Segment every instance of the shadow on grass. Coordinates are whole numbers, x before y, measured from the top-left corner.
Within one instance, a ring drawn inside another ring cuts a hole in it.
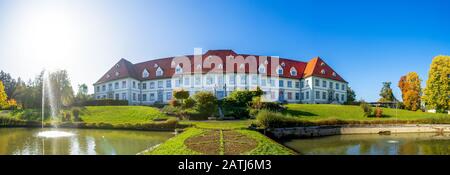
[[[319,115],[312,113],[303,111],[293,110],[289,110],[289,109],[287,110],[283,113],[288,114],[295,116],[317,116]]]

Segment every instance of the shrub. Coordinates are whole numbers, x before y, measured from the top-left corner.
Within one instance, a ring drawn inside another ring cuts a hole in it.
[[[360,106],[362,109],[364,113],[365,118],[366,117],[369,117],[372,113],[372,109],[370,105],[369,104],[365,102],[361,102]]]
[[[377,118],[381,118],[383,114],[383,112],[382,108],[378,107],[377,107],[374,112],[374,114]]]
[[[73,121],[78,122],[82,121],[80,117],[79,118],[80,110],[81,109],[75,108],[72,109]]]
[[[187,97],[186,101],[185,99],[182,107],[186,109],[189,108],[193,108],[195,106],[196,102],[194,99],[189,97],[188,99]]]
[[[126,100],[119,100],[107,99],[104,99],[100,100],[92,100],[84,102],[84,106],[126,106],[128,105],[128,101]]]
[[[174,98],[178,99],[179,100],[183,101],[188,98],[189,98],[189,92],[182,89],[181,90],[177,90],[173,91],[173,94]]]
[[[161,110],[163,112],[169,115],[178,115],[181,111],[182,110],[178,107],[176,107],[169,105],[164,106]]]
[[[256,117],[256,119],[260,126],[264,128],[274,128],[290,126],[297,126],[302,124],[303,123],[299,120],[295,118],[284,116],[284,115],[280,113],[274,112],[267,110],[263,110],[259,111]]]
[[[217,112],[217,98],[210,92],[200,92],[196,94],[195,93],[194,98],[196,102],[195,109],[201,114],[206,116],[204,117],[210,117]]]
[[[168,103],[169,105],[173,107],[177,107],[181,106],[180,102],[179,101],[175,99],[171,99]]]

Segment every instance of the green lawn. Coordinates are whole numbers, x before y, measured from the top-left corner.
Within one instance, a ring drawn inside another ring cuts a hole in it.
[[[142,106],[89,106],[81,109],[80,118],[86,123],[100,123],[119,124],[123,124],[130,123],[128,124],[146,123],[150,123],[156,119],[167,119],[168,116],[159,111],[157,108]]]
[[[362,109],[358,106],[337,105],[323,104],[286,104],[287,109],[286,114],[303,119],[306,119],[311,121],[315,121],[331,119],[348,120],[415,120],[420,119],[435,118],[450,117],[449,115],[445,114],[435,114],[431,113],[410,111],[406,110],[383,108],[383,112],[384,118],[364,117]]]
[[[227,130],[232,129],[243,129],[248,128],[253,121],[254,120],[236,120],[228,121],[224,120],[226,121],[181,121],[180,124],[190,124],[196,126],[197,128],[210,129],[223,129]]]

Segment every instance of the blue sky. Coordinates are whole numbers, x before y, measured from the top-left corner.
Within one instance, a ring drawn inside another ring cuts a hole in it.
[[[377,100],[383,81],[391,81],[397,97],[401,94],[396,86],[400,76],[412,71],[417,71],[422,79],[426,81],[429,65],[433,57],[440,54],[450,55],[450,2],[443,0],[403,1],[347,1],[317,1],[234,0],[152,0],[148,1],[118,0],[45,0],[28,2],[24,0],[0,0],[0,39],[0,69],[27,79],[37,75],[41,69],[50,67],[68,70],[74,85],[81,83],[92,84],[117,61],[121,58],[126,58],[134,63],[160,57],[187,54],[192,54],[194,48],[213,49],[232,49],[239,53],[278,56],[306,61],[316,56],[321,57],[348,81],[357,94],[357,98],[372,101]]]

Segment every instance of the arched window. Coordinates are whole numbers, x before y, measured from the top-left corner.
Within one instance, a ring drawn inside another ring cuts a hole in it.
[[[144,69],[142,73],[142,77],[144,78],[148,78],[149,76],[149,71],[148,73],[147,69]]]
[[[326,72],[323,68],[321,71],[321,74],[325,74]]]
[[[116,71],[115,74],[115,76],[119,76],[120,74],[120,73]]]
[[[333,77],[336,77],[337,75],[334,71],[332,74]]]
[[[183,72],[181,71],[183,71],[181,66],[179,65],[177,65],[175,69],[175,73],[178,74]]]
[[[296,71],[295,67],[292,67],[290,71],[291,76],[296,76],[297,74],[297,69]]]
[[[259,73],[266,73],[266,69],[264,65],[262,64],[260,64],[258,69]]]
[[[163,69],[162,71],[161,67],[158,67],[156,71],[156,76],[162,76],[163,74]]]
[[[110,78],[110,74],[108,74],[107,73],[106,78]]]
[[[277,73],[278,75],[282,75],[283,73],[283,68],[279,66],[277,69]]]

